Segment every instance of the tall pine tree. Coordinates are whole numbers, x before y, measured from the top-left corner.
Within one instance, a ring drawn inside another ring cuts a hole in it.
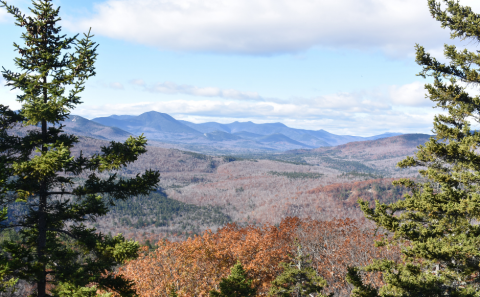
[[[349,269],[348,280],[356,286],[353,296],[480,296],[480,156],[479,151],[480,133],[476,128],[480,120],[480,96],[469,95],[466,86],[477,86],[480,81],[479,71],[480,55],[479,51],[474,52],[451,45],[445,45],[444,54],[449,63],[444,63],[429,55],[422,46],[416,45],[416,62],[424,68],[419,75],[425,78],[430,77],[434,83],[426,84],[427,97],[445,112],[435,116],[433,132],[436,136],[420,147],[415,157],[408,157],[397,165],[402,168],[420,167],[419,173],[428,181],[424,183],[416,183],[410,180],[404,179],[396,183],[410,188],[412,195],[406,195],[404,200],[388,205],[377,203],[376,208],[372,210],[366,202],[361,202],[361,207],[367,218],[375,222],[379,226],[391,232],[393,237],[377,244],[402,244],[403,261],[399,263],[388,261],[378,261],[366,267]],[[428,4],[431,14],[443,27],[451,30],[451,37],[466,40],[480,41],[480,15],[473,12],[470,7],[462,6],[457,0],[443,0],[439,2],[429,0]],[[364,284],[361,277],[361,270],[381,272],[386,283],[380,290]]]
[[[135,195],[147,194],[156,188],[159,180],[159,172],[149,171],[132,179],[121,178],[114,172],[133,162],[145,151],[146,141],[144,137],[130,138],[124,143],[112,142],[99,153],[88,158],[81,155],[73,157],[70,150],[79,141],[77,137],[63,133],[61,122],[67,118],[74,107],[81,103],[79,95],[83,90],[86,80],[95,74],[96,46],[89,32],[82,39],[61,35],[59,8],[54,7],[51,0],[33,1],[29,16],[24,15],[20,10],[0,0],[0,6],[16,19],[16,25],[26,29],[22,36],[23,44],[13,44],[19,55],[15,60],[17,71],[3,69],[2,74],[8,86],[21,92],[17,99],[23,105],[19,113],[13,112],[4,106],[0,106],[1,129],[0,152],[0,209],[14,205],[24,210],[17,216],[9,218],[7,223],[0,224],[0,231],[14,228],[18,233],[19,240],[9,240],[1,246],[0,264],[8,269],[8,274],[36,285],[36,296],[43,297],[51,294],[59,296],[94,296],[97,289],[114,291],[123,296],[130,296],[134,294],[131,283],[119,276],[107,273],[126,260],[137,255],[138,243],[126,240],[120,235],[113,237],[103,235],[93,228],[87,228],[85,224],[107,214],[109,206]],[[20,125],[34,127],[23,133],[12,133]],[[109,178],[101,179],[98,173],[108,173]],[[84,179],[76,178],[83,173]]]

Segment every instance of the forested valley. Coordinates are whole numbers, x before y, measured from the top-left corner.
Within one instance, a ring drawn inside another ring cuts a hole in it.
[[[273,155],[211,156],[184,151],[150,146],[145,154],[134,163],[123,169],[120,174],[130,178],[147,169],[159,170],[161,174],[159,189],[147,196],[140,196],[112,207],[108,215],[95,223],[95,227],[104,233],[121,234],[139,241],[153,243],[164,238],[186,238],[210,230],[214,231],[228,223],[234,223],[244,226],[248,225],[279,224],[284,218],[293,217],[326,221],[337,219],[363,219],[363,214],[356,203],[359,198],[374,203],[376,199],[383,203],[390,203],[402,198],[407,189],[391,185],[393,180],[403,177],[418,178],[418,172],[394,167],[398,161],[416,151],[416,147],[428,140],[430,135],[415,135],[405,135],[373,141],[351,143],[323,151],[293,152]],[[106,141],[83,137],[73,153],[95,154]]]

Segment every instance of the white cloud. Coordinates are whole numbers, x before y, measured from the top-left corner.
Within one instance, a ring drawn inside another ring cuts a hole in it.
[[[108,87],[113,88],[111,89],[116,89],[123,90],[124,88],[123,84],[122,84],[118,82],[113,82],[109,84],[108,83]]]
[[[170,95],[187,95],[201,97],[214,97],[239,101],[254,101],[271,103],[275,103],[282,105],[292,102],[310,107],[314,106],[326,109],[351,111],[360,112],[371,112],[375,110],[384,110],[392,108],[384,99],[388,98],[388,94],[379,92],[369,91],[351,92],[353,93],[344,92],[312,98],[295,97],[287,99],[274,98],[262,96],[256,92],[249,92],[231,89],[223,89],[216,87],[201,87],[171,82],[156,83],[152,85],[147,85],[142,79],[130,80],[130,84],[142,87],[145,91]],[[398,89],[395,85],[390,88],[396,92],[400,95],[403,89],[408,89],[409,84]]]
[[[95,13],[92,17],[75,21],[70,26],[87,28],[92,27],[95,33],[119,39],[126,40],[170,50],[250,54],[269,54],[299,52],[314,47],[381,50],[391,55],[401,55],[412,54],[414,43],[420,43],[428,48],[441,48],[448,37],[448,31],[440,28],[440,24],[430,17],[426,0],[338,0],[334,1],[310,0],[109,0],[95,6]],[[478,1],[470,0],[462,0],[461,3],[480,8]]]
[[[258,118],[267,118],[271,117],[290,118],[307,118],[314,119],[320,117],[336,117],[350,112],[336,111],[319,107],[313,107],[303,104],[295,104],[293,103],[281,104],[269,102],[253,102],[247,103],[243,102],[229,101],[199,100],[201,101],[179,100],[170,100],[172,101],[152,102],[145,102],[126,104],[120,104],[96,106],[90,106],[88,109],[92,116],[99,114],[104,114],[107,109],[110,114],[119,114],[128,111],[132,114],[139,114],[150,110],[154,110],[172,114],[196,115],[214,117],[245,118],[251,117]]]
[[[11,87],[7,87],[5,86],[6,82],[3,78],[4,77],[0,77],[0,92],[1,104],[8,106],[13,110],[17,110],[21,108],[21,104],[15,99],[17,99],[17,95],[21,92],[17,90],[11,90]]]
[[[215,88],[180,87],[175,84],[161,84],[161,92],[168,94],[184,94],[197,92],[207,98],[199,100],[173,99],[166,99],[154,102],[143,102],[94,106],[81,105],[74,113],[90,117],[108,116],[112,114],[139,114],[153,110],[169,114],[179,119],[185,119],[200,122],[212,121],[227,122],[251,120],[258,123],[267,122],[282,122],[292,127],[318,130],[323,129],[335,133],[366,135],[387,132],[419,132],[430,133],[434,111],[427,104],[419,103],[411,98],[410,94],[418,95],[419,83],[389,87],[386,92],[374,91],[364,91],[352,93],[340,93],[312,98],[293,98],[289,100],[269,99],[262,101],[246,101],[233,98],[222,100],[207,97],[219,96],[222,90]]]
[[[302,104],[287,103],[283,104],[268,102],[246,102],[203,100],[199,101],[177,100],[158,102],[145,102],[126,104],[117,104],[97,106],[82,106],[75,110],[75,114],[86,116],[90,118],[115,114],[140,114],[144,112],[153,110],[171,115],[178,119],[183,119],[200,122],[214,121],[228,123],[236,120],[243,121],[251,120],[256,123],[275,122],[282,122],[291,127],[316,130],[324,129],[330,132],[357,135],[368,135],[382,133],[387,131],[394,132],[421,132],[426,133],[430,132],[433,115],[431,111],[419,110],[415,113],[390,110],[385,110],[381,112],[374,112],[367,114],[363,112],[336,110]]]
[[[141,86],[145,86],[145,82],[141,79],[133,79],[135,80],[131,80],[130,83],[134,85]]]
[[[107,83],[103,82],[98,82],[98,85],[102,87],[107,88],[119,90],[124,90],[124,85],[122,83],[118,82],[111,82]]]
[[[384,102],[382,102],[376,98],[379,95],[372,92],[364,91],[360,92],[356,92],[350,93],[345,92],[329,95],[317,97],[312,100],[306,99],[300,100],[311,106],[315,106],[326,109],[343,111],[360,113],[361,112],[373,112],[390,109],[392,107]]]
[[[410,106],[431,106],[432,102],[427,98],[425,98],[426,91],[424,87],[424,83],[418,82],[413,82],[413,83],[400,86],[392,86],[389,88],[390,96],[392,103],[399,105]]]
[[[230,89],[222,89],[215,87],[200,87],[182,84],[182,86],[172,82],[165,82],[163,83],[158,83],[151,86],[146,86],[145,89],[150,92],[160,93],[167,94],[183,94],[195,96],[208,97],[218,97],[228,99],[240,100],[255,101],[265,101],[258,93],[254,92],[244,92],[236,90]],[[142,79],[141,81],[135,80],[130,83],[137,85],[144,86],[145,84]]]
[[[5,9],[4,8],[0,8],[0,22],[5,22],[7,19],[7,13]]]
[[[366,113],[379,113],[386,110],[390,110],[395,106],[431,106],[431,102],[424,98],[423,84],[419,82],[398,86],[391,86],[386,89],[389,91],[381,90],[365,90],[354,92],[342,92],[310,98],[305,97],[279,98],[266,97],[261,95],[256,92],[247,92],[239,90],[229,89],[223,89],[216,87],[201,87],[171,82],[167,82],[152,84],[148,84],[144,81],[139,79],[129,81],[131,85],[139,86],[145,91],[153,93],[159,93],[167,95],[186,95],[198,97],[215,98],[226,99],[222,103],[216,100],[194,101],[199,102],[217,105],[217,103],[227,108],[226,104],[235,106],[234,110],[241,110],[245,106],[247,111],[251,108],[255,108],[255,112],[263,112],[265,108],[278,111],[285,109],[285,112],[294,111],[297,106],[301,106],[302,110],[317,109],[327,110],[331,112]],[[119,89],[123,89],[122,83],[101,83],[105,87]],[[248,105],[242,105],[244,101],[257,102],[261,103],[254,106]],[[184,107],[186,103],[182,103]]]

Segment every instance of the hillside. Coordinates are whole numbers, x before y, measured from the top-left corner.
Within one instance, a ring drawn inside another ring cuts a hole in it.
[[[159,238],[176,234],[197,234],[207,229],[215,229],[226,222],[251,223],[276,223],[288,216],[326,220],[337,218],[363,218],[355,202],[359,197],[372,202],[376,199],[387,202],[400,199],[405,190],[391,186],[392,178],[409,176],[417,177],[416,171],[403,171],[396,169],[393,160],[397,161],[414,152],[416,145],[428,139],[428,135],[406,136],[389,140],[357,142],[332,148],[326,151],[304,150],[280,154],[269,155],[269,159],[251,159],[232,156],[217,157],[178,150],[148,146],[148,152],[136,162],[121,171],[121,175],[132,176],[147,169],[159,170],[161,174],[161,189],[148,197],[139,197],[125,204],[112,208],[113,212],[96,224],[104,232],[116,233],[121,232],[138,239],[144,238],[142,234]],[[82,143],[74,150],[77,155],[81,149],[84,153],[91,154],[97,152],[99,147],[108,143],[98,139],[82,138]],[[385,152],[391,152],[393,157],[386,156]],[[302,163],[293,160],[302,157]]]
[[[263,135],[254,133],[243,131],[239,132],[232,133],[233,135],[237,135],[243,138],[248,139],[255,139],[260,138],[265,136]]]
[[[80,116],[73,115],[66,120],[61,123],[65,126],[64,129],[65,133],[87,136],[101,139],[110,140],[124,140],[132,134],[121,129],[116,127],[112,127],[104,125],[91,121]]]
[[[372,177],[387,176],[395,177],[403,175],[409,175],[416,174],[416,169],[400,169],[396,168],[396,164],[406,156],[411,155],[417,150],[417,146],[426,142],[432,136],[425,134],[407,134],[374,140],[353,142],[333,147],[323,147],[310,150],[304,149],[287,151],[280,154],[263,154],[251,155],[256,158],[271,159],[280,160],[297,164],[308,164],[326,167],[344,172],[349,174],[366,173],[370,174]]]
[[[233,134],[232,134],[221,131],[216,131],[212,132],[206,133],[203,135],[208,139],[214,141],[222,141],[239,140],[243,138]]]
[[[303,143],[296,141],[280,133],[277,133],[273,134],[257,139],[258,142],[267,143],[275,142],[278,143],[290,144],[306,147]]]
[[[425,134],[406,134],[402,135],[374,140],[348,143],[331,148],[318,148],[311,151],[315,153],[326,154],[330,154],[342,157],[360,158],[366,160],[374,160],[409,155],[416,151],[417,146],[425,143],[432,136]]]

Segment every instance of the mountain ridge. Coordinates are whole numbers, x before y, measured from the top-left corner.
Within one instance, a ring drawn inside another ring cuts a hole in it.
[[[225,124],[215,122],[197,123],[176,119],[165,113],[150,111],[137,116],[131,115],[113,115],[106,117],[100,117],[89,120],[85,127],[93,125],[90,122],[114,129],[110,132],[118,139],[128,134],[135,135],[144,134],[149,140],[171,144],[191,150],[195,150],[207,153],[217,154],[227,153],[270,152],[275,151],[280,152],[298,149],[312,149],[322,147],[335,146],[355,141],[374,140],[402,134],[389,132],[368,137],[345,135],[337,135],[321,129],[317,130],[298,129],[289,127],[282,123],[266,123],[258,124],[250,121],[244,122],[237,121]],[[107,131],[101,133],[97,133],[100,138],[111,139]],[[78,132],[81,127],[77,126],[75,131]],[[99,125],[97,129],[101,130]]]

